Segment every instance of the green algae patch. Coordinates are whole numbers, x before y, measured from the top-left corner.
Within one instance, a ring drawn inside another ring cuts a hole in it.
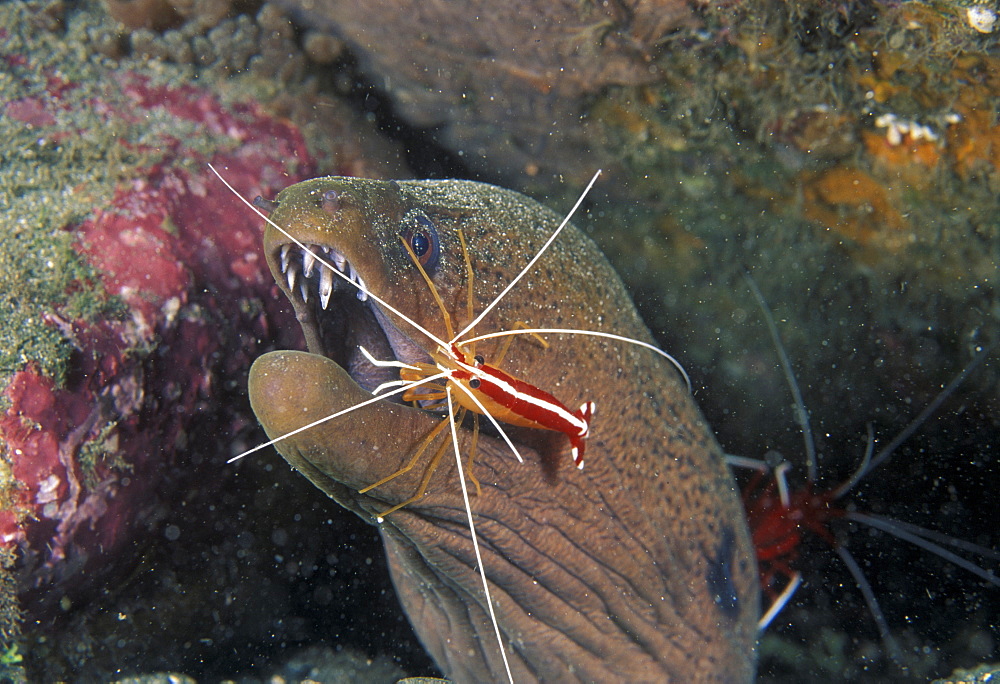
[[[60,386],[65,378],[66,364],[74,349],[68,320],[89,320],[114,312],[116,307],[105,294],[93,270],[73,249],[73,236],[46,220],[56,214],[36,210],[26,217],[22,212],[31,210],[31,201],[20,198],[12,203],[0,200],[0,212],[18,217],[0,231],[0,368],[5,376],[33,363],[43,375],[53,378]],[[7,177],[4,173],[0,178],[0,194],[5,200],[8,195]],[[63,217],[72,212],[57,212]]]
[[[77,461],[80,465],[84,483],[87,488],[94,488],[100,483],[99,465],[103,465],[106,470],[124,474],[132,472],[134,468],[125,458],[119,447],[118,421],[109,421],[100,428],[95,437],[82,444],[77,457]]]
[[[73,228],[109,204],[122,183],[144,175],[143,171],[155,167],[183,141],[184,149],[207,154],[237,142],[216,137],[195,122],[183,120],[161,105],[141,108],[141,115],[126,119],[112,112],[136,109],[138,105],[114,83],[129,74],[147,79],[150,86],[191,79],[189,67],[168,68],[142,58],[110,60],[96,50],[114,39],[114,32],[100,22],[98,12],[74,12],[66,15],[66,24],[45,20],[59,15],[59,3],[4,3],[0,5],[0,27],[4,27],[0,55],[8,64],[0,74],[0,139],[6,141],[0,150],[0,378],[0,393],[11,374],[30,366],[63,387],[69,360],[77,347],[73,335],[74,324],[123,316],[126,306],[103,289],[98,272],[80,255]],[[172,157],[172,166],[196,170],[198,154]]]
[[[94,269],[75,251],[73,232],[67,230],[110,199],[116,182],[125,175],[131,154],[123,154],[121,147],[107,143],[120,132],[104,124],[97,113],[79,104],[94,94],[74,85],[91,62],[85,55],[71,54],[72,49],[60,36],[45,29],[37,14],[39,7],[23,3],[0,4],[0,26],[5,27],[4,54],[11,66],[0,73],[0,99],[6,111],[0,118],[0,138],[6,142],[0,150],[0,290],[0,369],[4,378],[30,364],[60,385],[64,382],[68,360],[74,349],[70,324],[77,320],[89,321],[118,312],[119,304],[107,296]],[[53,80],[67,84],[58,116],[68,119],[56,121],[46,108],[52,101]]]
[[[0,676],[6,681],[26,681],[22,665],[23,656],[19,651],[18,641],[21,637],[21,627],[23,616],[17,597],[17,583],[13,570],[16,559],[16,553],[13,549],[0,547]]]

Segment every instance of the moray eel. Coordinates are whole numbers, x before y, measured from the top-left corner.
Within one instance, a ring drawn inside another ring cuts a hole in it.
[[[645,349],[600,338],[547,334],[548,348],[529,336],[517,336],[499,367],[552,394],[569,407],[596,401],[583,470],[574,467],[565,435],[538,429],[506,427],[526,462],[521,465],[484,419],[474,467],[483,488],[471,501],[497,615],[516,682],[748,682],[754,675],[759,598],[754,557],[740,503],[721,451],[687,389],[669,363]],[[457,230],[464,231],[474,272],[475,312],[485,309],[559,225],[560,217],[525,196],[485,184],[461,181],[388,182],[330,177],[295,184],[278,194],[270,218],[304,243],[318,247],[344,273],[439,337],[446,337],[442,315],[400,240],[420,232],[428,269],[459,330],[466,321],[467,278]],[[396,369],[374,367],[357,350],[362,345],[380,360],[429,361],[434,345],[415,329],[339,278],[331,282],[283,234],[268,226],[263,242],[269,267],[300,320],[310,352],[273,352],[258,359],[250,372],[249,391],[254,412],[272,438],[367,399]],[[378,524],[398,596],[422,643],[445,674],[458,683],[506,680],[477,569],[452,453],[435,470],[426,495]],[[357,491],[398,470],[443,415],[385,400],[277,443],[280,454],[334,500],[375,525],[377,515],[416,492],[423,465],[361,496]],[[475,329],[480,334],[517,325],[601,330],[653,342],[617,275],[589,239],[570,225],[531,271]],[[503,340],[487,340],[475,348],[489,363]],[[464,454],[472,439],[469,419],[458,430]]]

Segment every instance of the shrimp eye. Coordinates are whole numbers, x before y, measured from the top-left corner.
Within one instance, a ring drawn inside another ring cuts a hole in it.
[[[440,255],[440,243],[438,234],[434,225],[428,217],[422,213],[415,213],[405,218],[401,237],[404,243],[409,247],[417,261],[428,273],[432,272],[438,263]]]
[[[478,378],[473,378],[469,380],[469,387],[473,389],[478,389],[481,385],[481,380]]]
[[[474,356],[474,360],[477,367],[482,366],[485,362],[485,360],[483,356],[478,354]]]

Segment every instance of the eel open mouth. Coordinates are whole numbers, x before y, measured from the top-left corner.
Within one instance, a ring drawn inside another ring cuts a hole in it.
[[[432,362],[428,353],[393,323],[374,299],[368,296],[369,290],[362,275],[344,255],[328,245],[306,243],[307,251],[291,241],[276,246],[273,263],[279,265],[284,281],[282,288],[291,301],[306,338],[309,351],[330,358],[347,371],[358,384],[370,392],[384,382],[399,379],[398,369],[375,366],[366,359],[358,347],[365,347],[375,359],[400,361],[405,363]]]

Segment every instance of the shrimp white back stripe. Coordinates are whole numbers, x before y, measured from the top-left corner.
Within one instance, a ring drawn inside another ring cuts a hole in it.
[[[520,464],[525,462],[510,438],[502,428],[497,420],[483,405],[473,392],[466,388],[460,383],[455,382],[446,385],[446,389],[453,387],[464,393],[477,407],[480,413],[487,418],[498,432],[514,454]]]
[[[585,435],[589,428],[588,423],[578,417],[561,405],[553,403],[541,397],[520,391],[511,384],[500,378],[468,365],[459,363],[472,373],[484,383],[490,384],[499,389],[513,401],[522,401],[554,415],[580,429],[579,435]]]

